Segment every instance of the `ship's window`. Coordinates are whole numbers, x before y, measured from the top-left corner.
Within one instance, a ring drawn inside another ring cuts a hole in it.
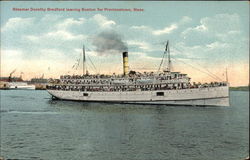
[[[164,92],[157,92],[156,95],[159,96],[164,96]]]
[[[83,96],[88,96],[88,93],[83,93]]]

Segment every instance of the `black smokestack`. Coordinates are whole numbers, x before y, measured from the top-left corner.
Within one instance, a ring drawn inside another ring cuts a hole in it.
[[[128,57],[128,52],[126,51],[127,52],[123,52],[123,58]]]
[[[112,30],[108,30],[110,31],[104,31],[100,33],[96,36],[93,37],[93,40],[92,44],[96,47],[96,51],[101,54],[108,54],[119,53],[124,52],[128,50],[127,45],[127,44],[122,41],[122,39],[121,35]]]

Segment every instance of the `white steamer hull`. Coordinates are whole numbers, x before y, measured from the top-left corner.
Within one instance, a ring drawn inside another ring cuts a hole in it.
[[[74,91],[52,90],[47,91],[54,97],[63,100],[85,101],[88,102],[110,102],[121,103],[144,104],[159,104],[182,105],[202,105],[207,106],[205,105],[220,106],[229,106],[229,89],[227,85],[222,87],[200,88],[191,89],[171,90],[147,91],[139,91],[117,92],[94,92]],[[157,96],[157,92],[164,92],[164,95]]]

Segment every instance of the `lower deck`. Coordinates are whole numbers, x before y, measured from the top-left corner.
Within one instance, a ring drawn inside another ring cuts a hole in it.
[[[53,97],[64,100],[73,100],[77,101],[96,102],[110,102],[125,103],[148,104],[169,104],[192,105],[208,105],[225,106],[229,106],[229,90],[228,86],[220,86],[222,87],[202,88],[191,89],[173,90],[168,90],[150,91],[116,92],[93,92],[75,91],[53,90],[47,90]]]

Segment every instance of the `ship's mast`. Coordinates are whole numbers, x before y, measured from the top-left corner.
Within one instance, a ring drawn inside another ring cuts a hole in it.
[[[82,67],[83,71],[83,75],[84,75],[86,74],[85,69],[86,71],[86,66],[85,61],[86,63],[85,52],[85,46],[83,44],[83,69]]]
[[[163,72],[167,72],[170,73],[172,69],[170,54],[169,43],[169,41],[167,41],[166,46],[162,59],[159,67],[158,72],[160,71],[162,64],[164,67]]]
[[[167,66],[166,70],[167,72],[171,72],[172,67],[171,69],[171,63],[170,52],[169,45],[169,41],[167,41],[166,47],[165,51],[167,55]]]

